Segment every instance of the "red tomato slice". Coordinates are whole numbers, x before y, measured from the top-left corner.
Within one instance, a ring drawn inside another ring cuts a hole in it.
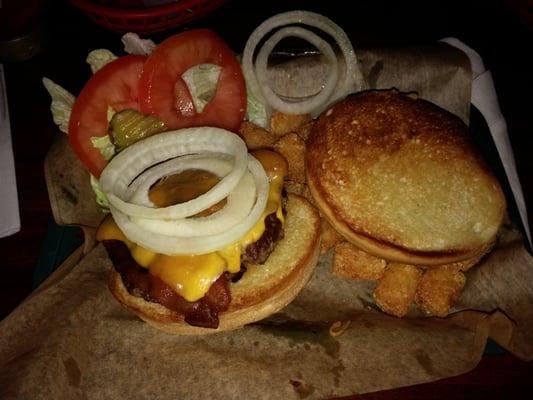
[[[139,109],[138,98],[138,87],[139,79],[146,56],[129,55],[110,62],[95,73],[88,81],[75,101],[71,114],[69,124],[69,138],[72,148],[91,174],[98,177],[107,163],[100,153],[91,142],[91,137],[107,135],[108,131],[108,122],[107,115],[109,106],[116,112],[127,108]]]
[[[234,54],[221,38],[209,30],[201,29],[184,32],[170,37],[157,46],[145,63],[139,85],[139,101],[141,112],[158,115],[171,129],[195,126],[214,126],[234,131],[238,129],[244,117],[246,106],[246,92],[245,83],[240,66]],[[222,67],[214,97],[205,107],[201,113],[196,112],[189,92],[185,83],[181,77],[183,73],[193,66],[205,63],[215,64]]]

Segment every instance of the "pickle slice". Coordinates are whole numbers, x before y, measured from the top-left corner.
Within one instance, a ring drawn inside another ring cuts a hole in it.
[[[142,139],[158,133],[165,132],[167,128],[164,122],[155,116],[145,115],[133,109],[126,109],[114,114],[109,124],[109,134],[112,142],[115,146],[117,151],[121,151],[128,146]]]

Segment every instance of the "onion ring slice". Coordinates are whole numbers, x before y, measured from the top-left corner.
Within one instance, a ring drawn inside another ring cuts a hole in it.
[[[232,169],[231,157],[223,154],[192,154],[173,158],[163,162],[146,170],[129,185],[124,197],[130,202],[135,204],[153,208],[157,206],[149,199],[149,189],[161,178],[188,170],[197,169],[205,170],[212,173],[221,178],[228,174]]]
[[[331,96],[337,84],[339,75],[337,58],[331,46],[317,35],[309,30],[297,27],[287,27],[279,30],[265,42],[257,57],[255,65],[257,78],[260,85],[261,93],[267,101],[274,109],[281,110],[290,110],[292,114],[302,114],[311,113],[326,103]],[[330,65],[330,73],[322,90],[310,97],[296,102],[288,102],[284,100],[272,90],[268,83],[267,71],[268,57],[278,43],[284,38],[289,36],[302,38],[313,44],[326,58]]]
[[[262,92],[253,59],[256,48],[265,35],[277,28],[293,24],[302,24],[314,27],[332,36],[338,44],[343,55],[345,66],[345,71],[332,94],[324,103],[309,111],[314,117],[335,101],[351,93],[364,88],[364,80],[352,44],[344,31],[330,19],[322,15],[311,12],[298,10],[279,14],[267,19],[254,30],[248,39],[243,52],[242,61],[243,72],[251,92],[261,96]],[[296,110],[294,104],[285,102],[276,105],[283,107],[277,110],[291,114]],[[261,101],[276,109],[275,105],[270,103],[271,98],[266,99],[263,94]]]
[[[217,203],[226,197],[228,193],[234,189],[244,175],[248,161],[248,155],[246,145],[239,136],[223,129],[208,127],[199,127],[161,133],[147,138],[128,147],[111,160],[102,173],[100,183],[102,190],[106,194],[110,204],[115,209],[130,216],[159,219],[169,218],[174,219],[189,217],[198,213]],[[190,201],[166,207],[156,208],[130,203],[126,197],[129,184],[148,167],[178,156],[201,153],[219,153],[223,151],[234,158],[234,166],[231,172],[225,176],[211,189],[207,192]]]
[[[116,223],[125,235],[134,242],[150,250],[158,253],[170,255],[181,254],[204,254],[216,251],[236,242],[254,226],[262,215],[267,204],[269,187],[268,178],[261,164],[253,157],[249,155],[248,169],[253,176],[257,192],[257,197],[255,203],[247,217],[243,221],[227,231],[217,234],[199,237],[183,236],[171,236],[158,233],[153,233],[147,234],[146,230],[136,224],[125,214],[110,204],[110,208]]]
[[[147,231],[153,233],[159,233],[172,236],[188,236],[192,237],[210,235],[224,232],[239,223],[246,218],[255,202],[256,190],[252,175],[247,171],[236,188],[228,195],[226,205],[218,211],[205,217],[193,217],[177,219],[167,219],[163,220],[131,217],[131,221]],[[152,186],[153,182],[164,176],[184,170],[189,169],[190,163],[179,163],[180,158],[167,161],[149,170],[154,176],[138,187],[137,191],[147,191]],[[231,170],[232,163],[226,160],[199,155],[193,157],[195,162],[191,168],[204,170],[219,176],[223,176]],[[176,172],[176,166],[180,168]],[[151,171],[157,168],[159,171]]]

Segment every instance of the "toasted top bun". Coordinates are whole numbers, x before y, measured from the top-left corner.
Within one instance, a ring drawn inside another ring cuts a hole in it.
[[[298,294],[310,278],[318,260],[320,237],[320,217],[317,210],[302,197],[289,194],[284,229],[284,238],[278,243],[266,262],[262,265],[251,265],[238,282],[230,284],[232,300],[229,309],[219,315],[219,328],[213,329],[191,326],[184,322],[182,315],[167,309],[160,304],[146,301],[129,293],[123,283],[120,274],[113,271],[110,277],[109,286],[114,297],[126,307],[148,323],[165,332],[175,334],[205,334],[235,329],[267,317],[289,304]]]
[[[499,184],[468,138],[467,127],[459,118],[428,102],[393,91],[367,91],[350,97],[334,106],[319,117],[307,142],[306,171],[309,188],[320,209],[333,226],[348,240],[367,252],[392,261],[411,264],[435,265],[465,260],[473,257],[493,242],[504,216],[505,199]]]

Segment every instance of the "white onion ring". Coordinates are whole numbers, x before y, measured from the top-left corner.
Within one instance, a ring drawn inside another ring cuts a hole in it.
[[[102,173],[100,181],[102,189],[109,199],[110,209],[116,223],[129,240],[154,252],[170,255],[179,254],[202,254],[216,251],[236,242],[256,224],[264,211],[268,200],[269,182],[265,170],[257,160],[247,153],[246,145],[236,134],[217,128],[204,127],[186,129],[158,134],[130,146],[112,160]],[[149,199],[149,191],[152,185],[163,177],[191,169],[207,170],[222,179],[207,192],[187,202],[172,206],[157,208]],[[226,205],[220,210],[208,216],[187,218],[210,207],[226,197]]]
[[[188,217],[196,214],[221,201],[239,182],[244,174],[248,161],[246,145],[237,135],[222,129],[210,127],[190,128],[162,133],[149,137],[130,146],[113,158],[103,171],[100,180],[101,189],[107,196],[109,203],[116,209],[127,215],[136,217],[162,219],[169,218],[175,219]],[[171,206],[159,208],[154,208],[128,202],[125,196],[128,190],[128,184],[147,168],[160,162],[179,156],[204,152],[219,153],[223,148],[228,154],[234,157],[234,168],[218,183],[207,192],[190,201]]]
[[[303,114],[310,113],[319,108],[329,100],[337,84],[339,72],[337,58],[331,46],[317,35],[309,30],[297,27],[286,27],[278,31],[264,43],[257,57],[255,65],[257,78],[260,84],[261,93],[267,101],[274,109],[281,110],[285,110],[290,109],[292,114]],[[296,102],[288,102],[284,100],[269,87],[267,73],[268,57],[278,43],[284,38],[289,36],[294,37],[299,37],[306,40],[311,43],[325,56],[327,61],[331,64],[330,69],[330,73],[322,90],[317,94],[307,99]]]
[[[205,154],[194,154],[190,155],[181,156],[168,160],[146,170],[140,175],[129,185],[124,197],[130,202],[135,204],[153,208],[157,206],[149,199],[149,189],[161,178],[188,170],[195,169],[205,170],[212,173],[221,178],[231,171],[232,168],[231,157],[223,154],[218,155],[214,154],[207,155]]]
[[[251,211],[244,220],[227,231],[217,234],[199,237],[181,236],[178,237],[155,233],[146,234],[148,233],[136,224],[125,214],[110,204],[110,209],[117,224],[124,234],[131,240],[154,252],[170,255],[179,254],[204,254],[219,250],[230,244],[235,243],[255,225],[263,213],[267,203],[269,187],[268,178],[261,164],[253,157],[249,155],[248,169],[253,176],[257,192],[257,197],[254,205]]]
[[[237,224],[247,216],[255,203],[256,191],[253,176],[247,171],[237,186],[227,197],[227,204],[220,210],[208,216],[167,220],[163,220],[131,217],[132,222],[149,232],[175,236],[188,236],[195,237],[215,234],[224,232]],[[183,168],[183,163],[178,163],[183,156],[177,159],[172,159],[149,170],[150,174],[155,175],[155,179],[150,179],[138,187],[137,191],[148,191],[154,182],[164,176],[174,173],[178,173],[188,168]],[[196,164],[190,168],[195,169],[201,169],[212,173],[220,177],[224,176],[231,170],[232,164],[226,160],[202,156],[194,156]],[[154,174],[155,169],[159,170]],[[178,167],[177,171],[174,165]]]
[[[346,68],[342,78],[339,81],[332,96],[328,98],[325,102],[318,107],[309,111],[310,114],[316,115],[322,111],[331,103],[355,91],[361,90],[364,87],[362,75],[353,48],[349,39],[345,32],[341,28],[328,18],[322,15],[306,11],[292,11],[273,16],[262,23],[251,34],[246,44],[243,54],[242,61],[243,71],[246,80],[250,88],[250,91],[258,95],[262,93],[253,59],[256,48],[264,36],[271,31],[276,28],[292,24],[303,24],[315,27],[332,36],[338,44],[343,55]],[[295,112],[297,103],[284,103],[278,110],[290,114]],[[269,102],[269,106],[275,107]],[[266,102],[264,97],[261,101]]]

